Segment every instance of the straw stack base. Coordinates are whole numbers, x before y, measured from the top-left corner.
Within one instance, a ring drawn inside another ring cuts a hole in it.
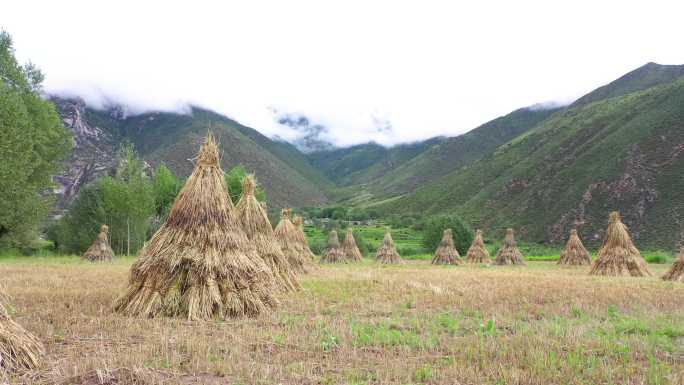
[[[661,279],[678,282],[684,282],[684,258],[678,258],[673,264],[671,268]]]
[[[644,260],[639,256],[638,258],[625,250],[612,250],[610,256],[599,257],[594,263],[589,275],[617,276],[631,276],[635,277],[650,276],[651,275],[647,268]]]
[[[21,370],[29,370],[37,368],[40,364],[45,353],[42,345],[38,339],[12,320],[9,316],[4,307],[0,303],[0,371],[11,373]]]

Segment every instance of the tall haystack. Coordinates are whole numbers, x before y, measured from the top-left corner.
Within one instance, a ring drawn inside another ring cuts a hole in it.
[[[476,235],[467,252],[465,259],[467,262],[474,263],[483,263],[490,264],[490,256],[489,252],[484,245],[482,230],[476,230]]]
[[[11,319],[4,306],[0,302],[0,371],[7,373],[5,374],[13,373],[20,370],[29,370],[37,368],[40,364],[45,353],[43,346],[37,338]]]
[[[387,228],[385,233],[382,245],[378,249],[376,253],[376,260],[381,263],[386,264],[397,264],[404,263],[400,256],[395,247],[389,228]]]
[[[495,265],[524,265],[523,257],[517,246],[514,236],[514,231],[512,228],[508,228],[502,245],[498,251],[496,256]]]
[[[315,256],[311,250],[304,230],[303,218],[299,215],[294,215],[293,219],[293,223],[298,231],[297,239],[301,242],[304,248],[305,252],[310,258],[313,261],[315,258]]]
[[[675,261],[670,269],[662,278],[663,280],[667,280],[679,282],[684,282],[684,246],[683,246],[678,257]]]
[[[561,252],[558,264],[565,265],[587,265],[591,264],[591,256],[585,248],[577,233],[577,229],[572,229],[564,250]]]
[[[283,209],[281,212],[281,219],[276,227],[274,232],[284,254],[287,258],[290,265],[295,271],[305,273],[311,268],[312,262],[311,255],[313,254],[305,245],[302,241],[301,236],[297,228],[291,221],[291,209]]]
[[[589,275],[628,276],[650,276],[646,263],[638,250],[634,245],[628,233],[628,229],[621,221],[619,212],[612,212],[609,217],[609,222],[603,242],[591,269]]]
[[[283,252],[278,241],[275,236],[273,229],[266,212],[255,196],[255,191],[256,183],[253,176],[247,175],[243,180],[243,184],[242,195],[236,206],[236,210],[238,217],[247,236],[256,248],[258,254],[264,261],[273,273],[277,287],[286,292],[296,290],[301,287],[295,274]]]
[[[274,279],[270,270],[257,253],[236,217],[219,162],[219,151],[213,137],[208,136],[201,147],[194,170],[179,193],[164,223],[141,251],[138,259],[131,268],[128,288],[115,304],[115,310],[125,315],[151,317],[164,315],[185,317],[190,320],[201,320],[217,317],[254,316],[267,312],[277,303],[273,296]]]
[[[354,238],[352,228],[350,227],[346,230],[346,234],[342,245],[342,249],[344,253],[346,259],[350,262],[359,262],[363,260],[363,256],[358,247]]]
[[[86,251],[81,258],[92,262],[103,261],[111,261],[114,256],[114,254],[108,240],[108,234],[109,226],[102,224],[100,232],[97,237],[92,244]]]
[[[454,245],[452,231],[450,228],[444,230],[442,239],[436,251],[433,259],[431,264],[445,264],[458,265],[462,264],[459,253],[458,252]]]
[[[343,250],[341,249],[337,232],[334,230],[329,231],[327,246],[322,255],[321,259],[321,263],[347,263]]]

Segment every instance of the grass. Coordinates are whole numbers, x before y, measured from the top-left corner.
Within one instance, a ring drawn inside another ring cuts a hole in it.
[[[684,285],[659,280],[668,265],[650,265],[653,278],[588,277],[586,268],[557,267],[554,263],[530,261],[526,267],[436,267],[418,259],[401,266],[378,266],[369,260],[357,265],[325,266],[302,278],[303,290],[281,300],[278,310],[258,318],[210,322],[190,322],[180,319],[134,319],[111,314],[111,304],[124,287],[132,258],[120,258],[112,263],[91,264],[74,257],[1,257],[2,289],[10,295],[12,316],[45,343],[49,355],[42,369],[8,381],[12,383],[95,383],[97,376],[112,379],[110,383],[179,384],[429,384],[458,383],[495,384],[672,384],[684,382]]]

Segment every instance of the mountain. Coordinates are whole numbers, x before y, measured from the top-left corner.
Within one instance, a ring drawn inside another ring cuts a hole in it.
[[[531,241],[562,243],[571,228],[576,226],[588,245],[596,246],[601,238],[609,211],[620,210],[633,236],[641,246],[675,248],[684,236],[684,177],[684,78],[677,67],[649,64],[591,93],[499,147],[488,155],[446,175],[413,192],[378,205],[378,209],[387,212],[435,213],[452,212],[461,214],[476,226],[484,228],[493,236],[498,236],[504,227],[512,226],[518,229],[521,237]]]
[[[142,158],[152,166],[162,161],[177,174],[182,177],[188,176],[193,166],[192,160],[204,135],[211,130],[220,143],[222,153],[221,166],[226,170],[238,164],[244,165],[247,170],[255,173],[259,182],[263,183],[273,207],[321,205],[328,201],[323,190],[331,184],[324,175],[313,168],[305,156],[292,145],[284,142],[272,140],[252,129],[214,112],[195,107],[187,114],[156,112],[127,116],[120,107],[98,110],[88,108],[82,100],[52,98],[66,126],[71,129],[76,145],[67,166],[69,170],[55,178],[57,183],[58,209],[65,209],[82,186],[111,171],[116,161],[115,157],[118,146],[124,140],[132,142]]]

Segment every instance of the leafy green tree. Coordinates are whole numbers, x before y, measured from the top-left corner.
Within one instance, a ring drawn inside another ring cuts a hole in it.
[[[165,218],[181,187],[180,182],[172,171],[162,163],[160,163],[155,170],[153,181],[153,186],[155,206],[155,210],[158,217]]]
[[[242,182],[243,178],[247,175],[246,169],[241,165],[237,165],[228,172],[224,174],[224,178],[227,185],[228,185],[230,197],[233,203],[237,204],[242,194]],[[258,201],[266,201],[266,193],[264,189],[259,185],[257,185],[255,195]]]
[[[58,225],[54,232],[57,236],[56,244],[59,244],[62,251],[80,253],[88,247],[96,235],[101,224],[107,224],[110,228],[110,242],[116,254],[133,254],[142,247],[146,239],[151,220],[156,212],[154,189],[153,183],[145,173],[144,164],[138,157],[130,144],[123,144],[120,150],[118,167],[114,177],[103,177],[94,184],[82,190],[68,212]]]
[[[43,192],[52,185],[51,177],[59,171],[62,161],[69,153],[71,146],[70,135],[62,124],[53,104],[40,98],[41,84],[44,78],[39,70],[30,63],[23,66],[19,65],[15,57],[10,35],[4,31],[0,31],[0,204],[0,246],[23,246],[30,242],[35,236],[37,228],[47,213],[50,203]]]
[[[461,255],[465,255],[474,237],[474,233],[466,223],[459,217],[455,215],[441,215],[428,218],[424,225],[423,236],[423,244],[426,250],[431,252],[435,251],[442,238],[444,230],[448,228],[452,229],[455,245]]]

